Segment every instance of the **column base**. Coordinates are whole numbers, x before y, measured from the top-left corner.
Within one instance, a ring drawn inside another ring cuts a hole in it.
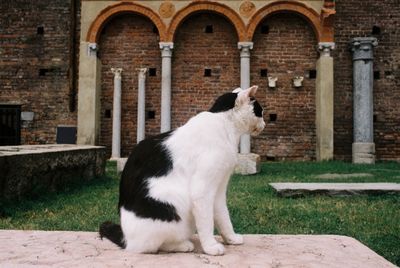
[[[374,164],[375,162],[375,144],[373,143],[368,143],[354,142],[352,145],[352,157],[353,161],[352,162],[356,164]]]
[[[258,154],[250,153],[248,154],[238,154],[238,162],[235,168],[235,173],[243,175],[247,175],[256,174],[260,172],[261,171],[261,167],[260,162],[261,162],[260,157]]]
[[[128,158],[119,158],[113,157],[108,160],[117,162],[117,173],[119,176],[122,172],[124,168]]]

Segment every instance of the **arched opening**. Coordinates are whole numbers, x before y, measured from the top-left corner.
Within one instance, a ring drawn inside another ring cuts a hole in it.
[[[191,117],[201,111],[208,110],[216,97],[240,85],[240,78],[239,51],[237,47],[238,39],[233,25],[222,16],[214,13],[206,12],[198,12],[191,15],[181,24],[175,35],[172,68],[172,105],[171,109],[172,115],[172,129],[184,124]]]
[[[159,133],[160,117],[160,101],[161,97],[160,92],[161,62],[159,46],[159,34],[155,26],[149,18],[133,13],[123,13],[112,18],[104,27],[99,38],[99,51],[98,56],[101,61],[101,121],[100,144],[110,149],[112,140],[112,125],[113,91],[114,90],[113,81],[114,76],[110,69],[113,68],[122,68],[121,126],[121,156],[123,157],[128,155],[136,143],[137,123],[138,76],[138,68],[149,68],[146,78],[146,113],[150,115],[146,119],[146,136]]]
[[[289,159],[294,160],[306,160],[315,159],[316,137],[315,73],[318,54],[316,50],[317,41],[314,31],[308,22],[302,17],[295,13],[287,12],[279,12],[265,18],[256,27],[253,37],[254,47],[251,53],[251,78],[252,84],[258,84],[262,90],[259,99],[264,109],[264,117],[267,125],[261,136],[253,138],[252,151],[268,159],[283,160]],[[303,76],[302,87],[297,88],[292,84],[295,76]],[[271,89],[268,85],[268,77],[277,78],[276,87]]]

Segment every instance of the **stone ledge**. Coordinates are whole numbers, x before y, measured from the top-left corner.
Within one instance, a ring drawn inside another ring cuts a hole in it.
[[[313,194],[324,194],[333,196],[336,195],[340,195],[344,196],[348,195],[371,194],[400,194],[400,184],[396,183],[270,183],[269,185],[274,188],[280,196],[290,197],[293,196],[299,196]]]
[[[199,241],[195,238],[196,249],[195,253],[147,254],[134,254],[120,249],[106,239],[100,240],[97,233],[91,232],[43,231],[24,231],[0,230],[0,263],[6,267],[17,266],[30,267],[34,266],[47,267],[170,267],[289,267],[323,267],[340,268],[344,267],[353,268],[359,267],[366,268],[394,268],[395,266],[358,241],[350,237],[330,235],[244,235],[244,245],[234,246],[226,246],[226,252],[224,256],[211,256],[200,253]]]
[[[1,172],[0,181],[0,201],[5,200],[16,200],[31,196],[36,196],[43,193],[62,190],[69,184],[73,182],[78,182],[82,180],[90,180],[95,177],[103,175],[105,171],[106,155],[105,147],[96,146],[76,145],[47,144],[46,145],[0,146],[0,168]]]

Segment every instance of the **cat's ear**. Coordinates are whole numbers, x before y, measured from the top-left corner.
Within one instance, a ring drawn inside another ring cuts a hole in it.
[[[234,93],[238,93],[242,91],[243,90],[239,87],[235,89],[231,92]]]
[[[249,102],[251,97],[255,97],[258,87],[259,86],[253,86],[249,88],[244,90],[241,90],[238,94],[236,101],[236,105],[240,106]]]

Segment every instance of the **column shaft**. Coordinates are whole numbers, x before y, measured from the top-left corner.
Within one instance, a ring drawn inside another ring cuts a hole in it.
[[[137,128],[137,144],[145,138],[145,84],[147,68],[141,68],[139,69],[138,82],[138,97]]]
[[[112,151],[111,158],[121,158],[121,80],[121,76],[122,68],[111,68],[111,70],[114,74],[114,87],[113,102],[113,106],[112,139]]]
[[[161,125],[160,132],[162,133],[171,130],[171,59],[172,55],[173,43],[160,42],[160,46],[162,59],[162,68],[161,73],[162,77],[161,86]]]
[[[240,42],[238,43],[238,47],[240,50],[240,85],[242,89],[246,89],[250,87],[250,51],[253,47],[253,43],[251,42]],[[241,136],[240,143],[240,153],[243,154],[249,154],[251,150],[251,138],[249,134],[245,134]]]
[[[334,80],[333,69],[334,71],[333,60],[329,52],[334,48],[335,43],[319,43],[320,56],[317,62],[316,96],[316,139],[317,137],[316,146],[316,161],[329,160],[333,159],[334,141],[333,118]]]
[[[351,49],[353,53],[353,143],[352,147],[353,151],[353,163],[375,163],[375,145],[373,139],[373,47],[377,45],[377,41],[376,38],[366,37],[354,38],[351,41]]]

